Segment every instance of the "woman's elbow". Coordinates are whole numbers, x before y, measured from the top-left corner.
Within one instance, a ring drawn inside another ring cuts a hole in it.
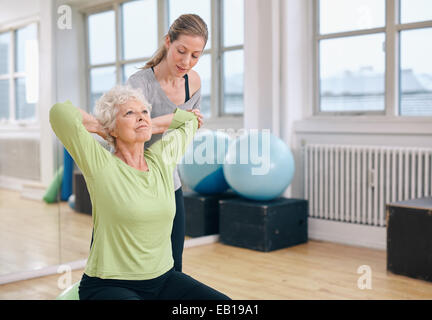
[[[50,108],[49,113],[49,120],[51,124],[52,127],[53,123],[58,116],[59,111],[60,107],[59,108],[59,103],[56,103]]]
[[[53,129],[62,127],[63,126],[67,126],[68,117],[65,112],[65,107],[63,103],[56,103],[50,108],[49,113],[49,121]]]

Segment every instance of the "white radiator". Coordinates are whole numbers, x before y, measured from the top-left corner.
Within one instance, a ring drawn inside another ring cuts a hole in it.
[[[306,145],[304,149],[304,184],[305,198],[309,200],[309,217],[359,224],[384,227],[386,223],[385,214],[385,205],[391,202],[405,200],[427,196],[431,196],[432,149],[419,148],[333,145],[316,144],[314,145]]]

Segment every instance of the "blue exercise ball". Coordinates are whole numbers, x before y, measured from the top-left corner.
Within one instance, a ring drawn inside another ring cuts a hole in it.
[[[254,131],[241,136],[231,143],[228,150],[223,168],[224,175],[228,183],[235,192],[246,198],[259,201],[264,200],[271,200],[279,197],[286,189],[290,184],[293,178],[295,170],[295,164],[293,155],[289,147],[280,139],[268,132],[264,131],[262,132]]]
[[[198,193],[206,195],[217,194],[225,192],[229,187],[223,173],[223,164],[228,148],[230,141],[230,136],[224,132],[209,130],[204,130],[197,133],[178,166],[180,176],[183,183],[191,189]]]
[[[75,195],[73,194],[71,194],[68,199],[68,203],[70,207],[70,208],[75,209]]]

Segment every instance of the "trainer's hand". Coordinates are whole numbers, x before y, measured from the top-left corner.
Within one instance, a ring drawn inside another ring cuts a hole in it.
[[[191,112],[195,114],[198,120],[198,130],[203,124],[203,118],[202,114],[201,114],[199,109],[189,109],[185,111]]]

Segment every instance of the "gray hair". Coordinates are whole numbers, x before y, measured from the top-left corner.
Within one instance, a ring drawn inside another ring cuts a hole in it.
[[[129,86],[121,85],[117,85],[101,96],[96,102],[94,110],[94,114],[96,119],[100,122],[102,126],[107,132],[111,132],[115,128],[116,122],[115,122],[118,110],[118,106],[122,105],[126,103],[131,100],[141,101],[148,109],[150,113],[152,109],[151,104],[147,101],[140,89],[136,89]],[[115,148],[115,138],[108,134],[106,139],[111,146]]]

